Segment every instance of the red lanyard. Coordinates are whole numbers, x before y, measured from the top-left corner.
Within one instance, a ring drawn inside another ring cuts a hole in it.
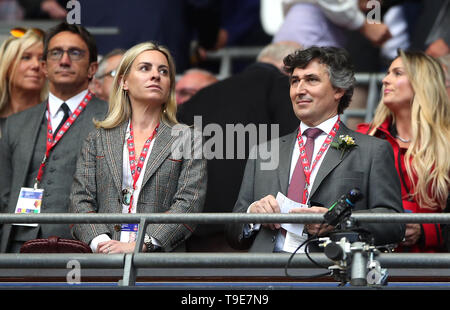
[[[51,151],[57,143],[68,130],[78,117],[85,108],[91,99],[93,95],[89,90],[88,92],[76,109],[70,116],[63,125],[53,140],[53,134],[49,109],[49,104],[47,104],[47,130],[46,151],[45,155],[40,165],[37,177],[36,178],[36,182],[34,187],[37,188],[39,182],[41,181],[46,163]]]
[[[159,127],[159,122],[151,135],[146,141],[144,145],[136,165],[136,158],[134,140],[134,134],[131,122],[130,120],[130,135],[127,140],[127,144],[129,155],[129,159],[130,165],[131,175],[133,179],[133,190],[131,195],[128,213],[131,213],[132,206],[133,200],[133,194],[136,187],[137,180],[138,180],[141,172],[148,152],[150,147],[151,142],[156,134]]]
[[[306,185],[304,190],[302,199],[302,203],[305,204],[308,198],[308,188],[310,184],[310,177],[312,172],[322,156],[325,152],[334,138],[339,128],[340,124],[340,119],[339,117],[335,124],[331,130],[328,134],[327,137],[321,147],[315,158],[312,162],[312,167],[311,167],[306,154],[306,150],[303,141],[301,131],[300,129],[297,138],[300,150],[300,156],[305,176],[305,185]]]

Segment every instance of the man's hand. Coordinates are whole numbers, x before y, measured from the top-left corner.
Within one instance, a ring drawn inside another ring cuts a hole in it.
[[[320,236],[324,235],[328,233],[334,229],[334,227],[330,225],[326,224],[321,225],[320,223],[313,223],[309,224],[305,224],[305,228],[307,232],[311,235],[315,235],[317,234]],[[304,213],[325,214],[328,210],[327,208],[312,206],[314,207],[308,208],[295,208],[290,210],[290,213]]]
[[[228,39],[228,32],[224,29],[220,29],[217,35],[217,40],[215,46],[211,49],[209,50],[215,51],[219,50],[225,47],[227,43]],[[202,62],[206,60],[207,58],[207,54],[208,50],[202,46],[198,46],[196,52],[196,57],[197,55],[199,61]]]
[[[443,56],[449,53],[450,53],[450,48],[442,38],[440,38],[438,39],[429,45],[430,46],[426,49],[425,53],[433,57],[438,57]]]
[[[382,23],[378,24],[377,23],[371,24],[369,24],[366,20],[362,27],[359,29],[362,34],[370,41],[372,42],[372,44],[378,47],[382,46],[386,41],[392,37],[392,36],[387,25]]]
[[[269,195],[253,203],[250,207],[249,212],[252,213],[280,213],[280,208],[274,196],[270,195]],[[273,230],[278,229],[282,226],[278,223],[264,223],[263,226],[268,227]]]
[[[45,12],[53,19],[63,19],[67,16],[67,12],[57,1],[53,0],[46,0],[41,3],[41,10]]]

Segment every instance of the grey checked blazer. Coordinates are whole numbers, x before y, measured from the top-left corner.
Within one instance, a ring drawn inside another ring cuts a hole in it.
[[[177,137],[171,135],[172,127],[165,123],[161,122],[145,171],[141,190],[137,203],[137,213],[196,213],[202,211],[206,192],[207,180],[206,159],[190,159],[173,157],[171,149]],[[78,161],[72,189],[70,211],[77,213],[122,213],[121,199],[122,195],[123,147],[127,126],[127,121],[119,126],[110,130],[98,129],[90,134],[86,140],[80,157]],[[183,224],[148,224],[146,233],[159,241],[166,252],[171,251],[183,244],[191,234],[196,226]],[[77,224],[73,226],[72,231],[74,237],[89,244],[93,238],[101,234],[108,234],[112,239],[120,240],[120,223],[116,224]]]
[[[346,152],[342,158],[340,150],[330,147],[327,152],[320,167],[312,187],[310,195],[311,205],[317,205],[329,208],[339,197],[355,187],[359,187],[365,198],[355,204],[354,212],[403,212],[399,179],[395,167],[392,148],[388,142],[371,136],[361,134],[351,130],[342,123],[336,135],[335,140],[341,135],[348,135],[354,138],[357,146]],[[297,135],[297,131],[279,139],[279,165],[277,169],[271,170],[261,170],[260,165],[263,160],[259,158],[248,160],[238,199],[232,212],[246,212],[250,204],[270,194],[274,196],[279,192],[287,195],[292,154]],[[275,244],[275,235],[277,231],[263,228],[251,238],[243,238],[243,224],[229,224],[227,228],[227,239],[233,247],[243,249],[251,247],[250,251],[257,252],[272,252]],[[401,241],[404,235],[405,228],[404,224],[388,224],[364,223],[360,226],[373,233],[376,244],[387,244]],[[262,149],[267,149],[264,145]]]

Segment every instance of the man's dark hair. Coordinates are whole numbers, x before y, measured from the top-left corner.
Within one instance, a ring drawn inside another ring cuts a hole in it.
[[[348,53],[345,49],[333,47],[318,47],[314,46],[307,49],[299,50],[285,57],[283,61],[284,63],[284,70],[291,75],[296,68],[305,69],[311,61],[316,60],[320,63],[327,66],[329,78],[331,83],[334,88],[339,88],[345,90],[345,92],[338,105],[338,114],[342,114],[349,105],[350,104],[356,82],[354,75],[354,67]]]
[[[86,44],[88,48],[89,54],[89,63],[96,62],[97,60],[97,46],[94,38],[83,26],[74,24],[70,24],[63,22],[54,27],[49,29],[46,33],[44,40],[44,51],[43,56],[45,61],[47,59],[48,49],[49,43],[51,39],[56,35],[61,32],[67,31],[76,34],[78,34],[81,38]]]

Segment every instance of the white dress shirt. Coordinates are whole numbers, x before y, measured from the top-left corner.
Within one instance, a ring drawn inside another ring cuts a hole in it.
[[[337,115],[314,127],[320,129],[323,131],[315,140],[314,145],[314,149],[311,162],[313,161],[326,139],[331,130],[334,126],[338,118]],[[290,170],[289,183],[292,177],[295,167],[300,156],[300,148],[297,140],[295,144],[292,157]],[[316,176],[322,162],[325,156],[328,151],[329,146],[322,155],[319,161],[317,162],[315,167],[312,171],[310,177],[310,185],[308,188],[308,192],[309,194],[313,184]],[[302,133],[302,138],[305,145],[308,138],[304,134],[306,130],[310,128],[310,127],[303,123],[300,124],[300,129]],[[309,202],[307,200],[306,204]]]
[[[64,101],[54,95],[50,91],[48,101],[48,106],[52,131],[54,132],[59,125],[62,120],[64,116],[64,112],[61,108],[61,105],[65,102],[69,108],[72,114],[73,113],[89,91],[86,89],[68,100]],[[48,113],[47,116],[48,118]]]

